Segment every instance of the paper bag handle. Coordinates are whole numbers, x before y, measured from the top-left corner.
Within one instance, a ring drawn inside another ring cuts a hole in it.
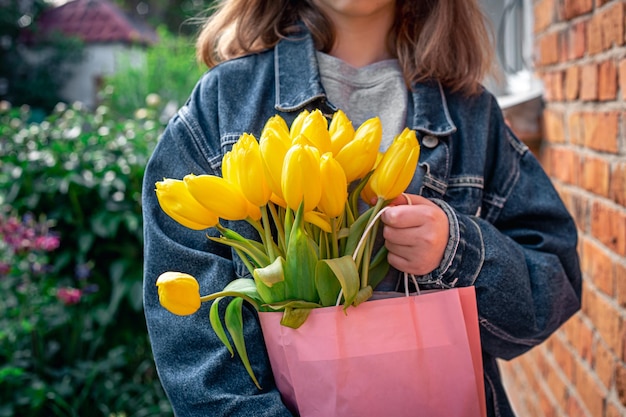
[[[356,257],[358,253],[360,248],[365,241],[367,236],[376,222],[379,218],[390,206],[387,206],[380,210],[369,224],[364,231],[362,236],[357,245],[352,258],[356,261]],[[416,289],[417,294],[420,295],[420,290],[415,275],[403,271],[404,277],[405,296],[409,297],[408,281],[410,277]],[[408,205],[412,205],[412,201],[406,193],[402,193],[406,200]],[[343,294],[343,288],[339,294],[336,305],[339,305],[341,298]]]

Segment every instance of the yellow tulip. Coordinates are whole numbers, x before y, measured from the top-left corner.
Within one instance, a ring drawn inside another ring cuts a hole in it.
[[[282,134],[279,129],[269,128],[266,127],[263,131],[260,138],[259,147],[262,158],[265,175],[267,182],[272,193],[279,201],[283,200],[283,196],[281,186],[281,182],[284,159],[287,152],[290,146],[291,140],[288,135],[285,141],[284,132]],[[274,197],[271,197],[272,201],[275,201]]]
[[[238,185],[247,200],[257,207],[264,206],[268,201],[271,195],[271,190],[266,179],[264,165],[259,145],[255,137],[252,135],[244,133],[233,146],[230,152],[231,156],[230,164],[232,165],[231,171],[236,175],[236,180],[227,178]]]
[[[331,151],[331,140],[328,128],[328,122],[320,110],[317,109],[312,112],[304,119],[300,132],[300,134],[306,136],[311,143],[319,150],[321,154]]]
[[[160,275],[156,282],[160,304],[169,311],[174,314],[182,316],[194,314],[200,307],[201,304],[198,281],[192,276],[184,273],[168,271]]]
[[[216,214],[208,210],[192,197],[182,180],[169,179],[165,179],[156,183],[156,194],[159,204],[165,213],[182,225],[194,230],[202,230],[216,225],[219,219]]]
[[[306,145],[296,144],[291,147],[285,156],[282,174],[281,186],[284,199],[290,209],[297,211],[302,201],[304,201],[304,212],[312,211],[318,204],[321,197],[320,162],[320,157],[319,152],[316,148]]]
[[[371,189],[378,197],[386,200],[390,200],[395,198],[405,191],[412,179],[418,162],[420,151],[420,146],[416,137],[415,131],[406,128],[394,141],[384,155],[369,181]]]
[[[335,156],[335,158],[343,168],[348,182],[364,177],[373,167],[376,160],[382,137],[382,126],[379,118],[375,117],[364,122],[355,132],[354,139],[345,145]]]
[[[242,220],[247,218],[249,213],[249,203],[237,185],[221,177],[210,175],[201,175],[197,176],[191,174],[184,176],[183,180],[190,194],[203,206],[214,213],[219,217],[228,220]]]
[[[290,137],[292,140],[298,136],[301,132],[304,121],[309,114],[310,112],[307,110],[303,110],[302,112],[298,114],[292,123],[290,129]]]
[[[371,188],[371,183],[369,180],[364,187],[360,194],[361,199],[369,205],[373,205],[377,199],[376,195]],[[383,153],[379,152],[377,156],[376,162],[373,169],[376,169],[383,157]]]
[[[348,196],[347,186],[348,186],[346,177],[342,167],[333,157],[331,152],[324,153],[320,160],[320,178],[323,190],[320,200],[318,204],[318,209],[324,213],[329,217],[337,217],[343,213]]]
[[[348,118],[342,110],[338,110],[333,116],[329,128],[329,132],[331,140],[331,148],[333,155],[337,155],[342,148],[354,138],[355,131],[351,121]]]
[[[276,115],[268,119],[261,133],[261,137],[268,132],[271,131],[287,145],[285,146],[289,146],[291,141],[290,135],[289,128],[287,124],[283,118],[279,115]]]

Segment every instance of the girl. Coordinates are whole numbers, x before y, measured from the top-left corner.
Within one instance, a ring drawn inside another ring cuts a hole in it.
[[[419,166],[407,191],[412,204],[400,200],[382,216],[389,263],[398,270],[416,274],[423,285],[444,288],[474,285],[477,291],[488,416],[513,416],[498,373],[496,358],[512,359],[540,343],[580,308],[581,280],[576,251],[576,228],[551,183],[531,153],[507,128],[495,99],[480,84],[491,61],[489,36],[476,0],[223,0],[202,30],[197,43],[198,56],[212,69],[200,80],[187,103],[170,122],[146,169],[143,201],[145,236],[145,313],[159,375],[177,416],[290,416],[274,385],[258,324],[252,311],[245,311],[247,351],[264,391],[258,391],[238,361],[233,360],[207,324],[208,305],[202,313],[182,318],[171,314],[159,305],[155,280],[162,272],[181,268],[198,278],[204,294],[219,291],[232,279],[248,275],[245,266],[230,250],[207,239],[204,232],[193,232],[170,219],[158,206],[153,185],[165,177],[181,178],[190,173],[219,175],[223,156],[244,131],[258,136],[267,118],[279,113],[289,124],[303,110],[319,109],[328,116],[341,108],[357,126],[374,115],[383,119],[383,150],[406,125],[418,133],[422,149]],[[255,235],[245,223],[227,225],[248,237]],[[398,276],[391,273],[378,289],[394,289]]]

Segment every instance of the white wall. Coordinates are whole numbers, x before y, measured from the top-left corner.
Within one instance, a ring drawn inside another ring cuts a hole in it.
[[[85,56],[83,62],[79,64],[75,64],[72,70],[73,75],[62,89],[60,93],[63,98],[69,102],[79,101],[91,108],[97,105],[97,92],[98,83],[102,76],[109,75],[130,64],[134,67],[138,67],[145,64],[145,51],[139,47],[130,47],[119,42],[118,44],[97,44],[85,46]]]

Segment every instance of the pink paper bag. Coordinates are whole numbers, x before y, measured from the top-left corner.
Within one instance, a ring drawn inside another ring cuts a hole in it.
[[[389,417],[417,416],[440,417],[486,417],[486,410],[481,350],[474,287],[438,291],[415,296],[368,301],[344,313],[341,307],[322,308],[313,310],[306,322],[297,330],[279,325],[281,313],[259,313],[260,320],[275,380],[285,403],[290,410],[301,417]]]

